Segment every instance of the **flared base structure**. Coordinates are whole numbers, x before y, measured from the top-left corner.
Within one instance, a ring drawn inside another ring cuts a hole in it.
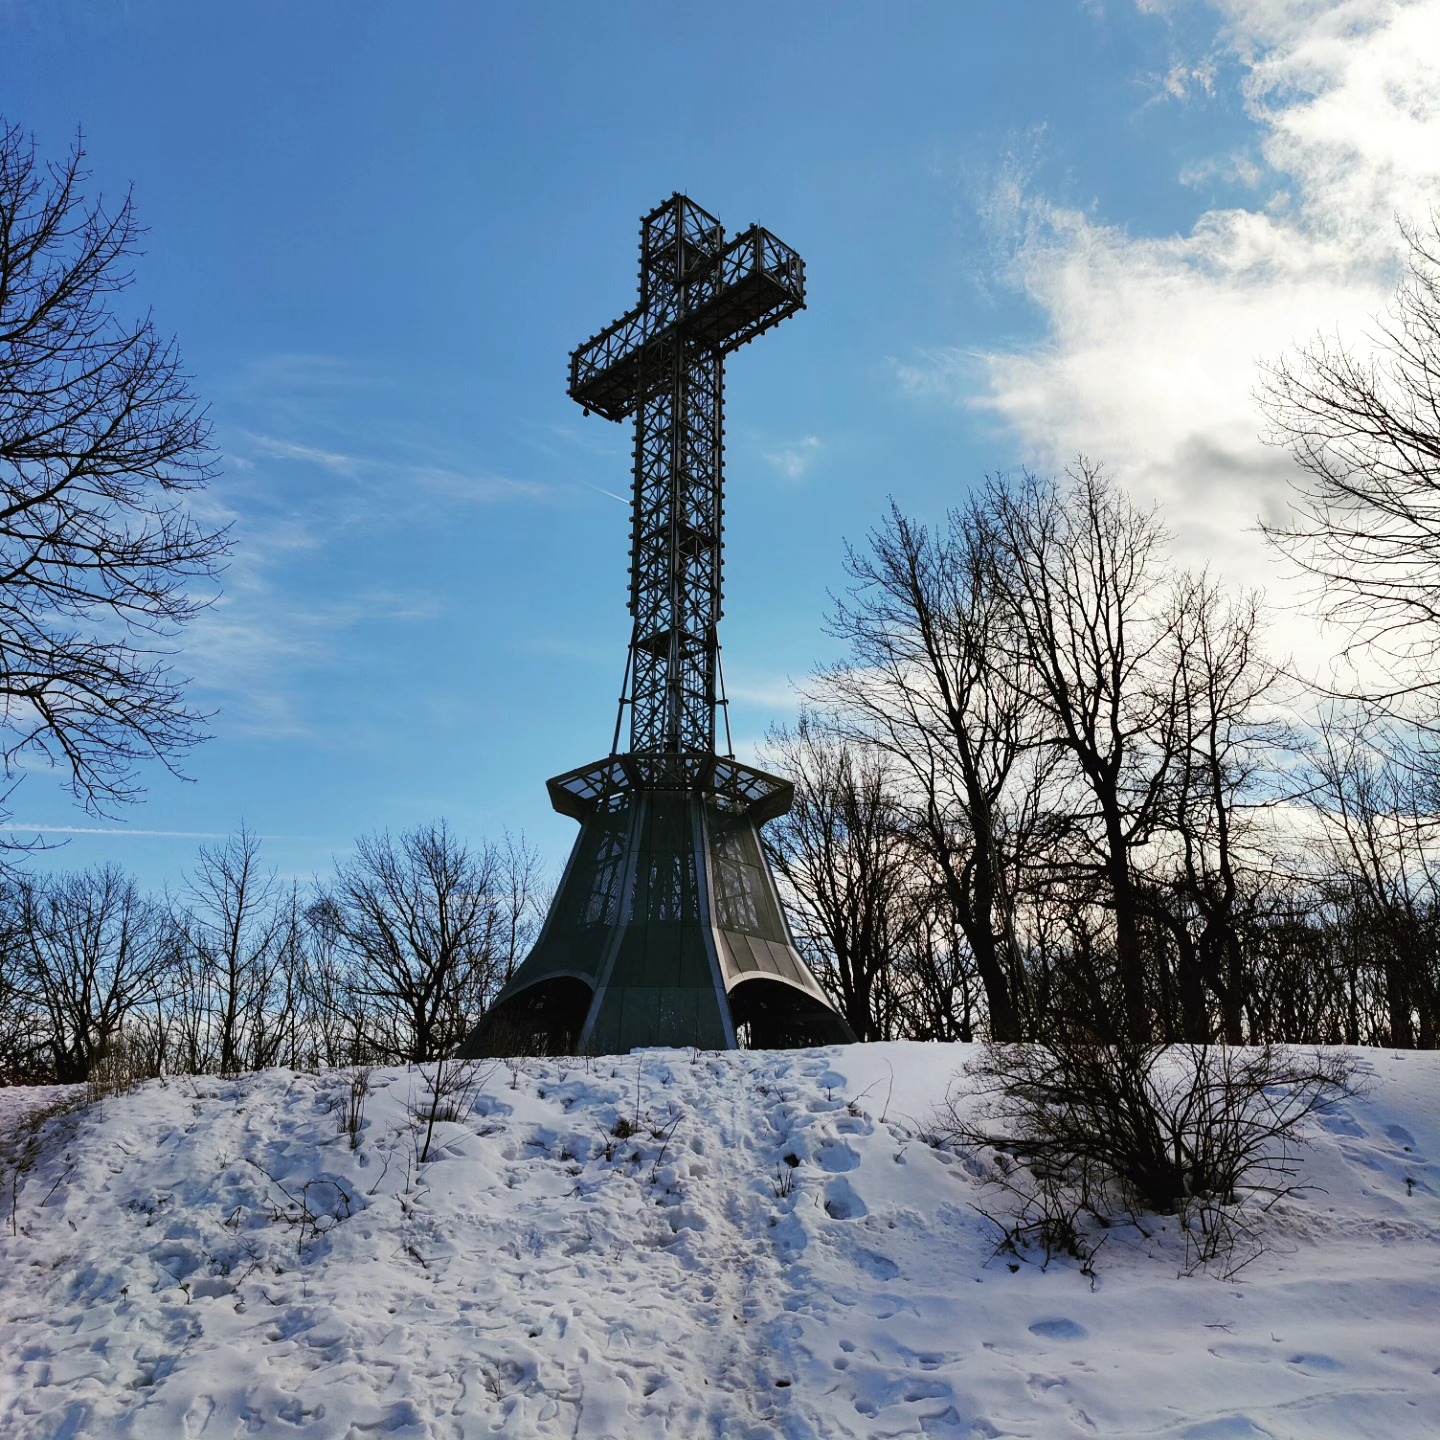
[[[640,1046],[790,1048],[854,1041],[854,1034],[830,1004],[793,945],[760,842],[759,825],[788,810],[793,790],[787,781],[715,756],[621,755],[548,782],[554,808],[581,821],[581,830],[537,944],[458,1051],[460,1057],[621,1053]]]

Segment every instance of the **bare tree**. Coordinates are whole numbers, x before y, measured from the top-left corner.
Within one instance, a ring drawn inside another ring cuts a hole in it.
[[[794,730],[776,729],[769,738],[767,764],[796,782],[795,800],[789,813],[766,826],[765,846],[788,893],[796,936],[858,1038],[863,1041],[891,1039],[894,1009],[890,968],[926,920],[916,858],[905,839],[882,752],[826,733],[814,716],[804,712]]]
[[[282,886],[273,871],[261,868],[258,838],[245,828],[219,845],[202,847],[179,922],[190,967],[185,999],[192,1016],[186,1068],[231,1074],[279,1062],[299,940],[300,916],[295,888]]]
[[[497,894],[501,931],[500,936],[504,959],[498,982],[505,984],[534,944],[548,909],[551,895],[545,881],[540,854],[524,835],[514,836],[507,830],[495,849]]]
[[[1373,972],[1357,963],[1358,914],[1326,878],[1304,875],[1294,866],[1291,874],[1275,873],[1250,894],[1243,923],[1244,988],[1243,1033],[1246,1043],[1349,1044],[1373,1043],[1380,1030],[1373,1022],[1374,1006],[1367,992]]]
[[[1158,517],[1133,505],[1083,460],[1061,479],[994,479],[980,497],[933,531],[892,510],[848,564],[853,583],[831,625],[851,646],[845,661],[822,670],[811,693],[830,729],[849,746],[880,751],[888,773],[890,826],[909,842],[912,893],[928,892],[923,926],[893,950],[891,977],[895,1022],[915,1033],[938,1034],[933,997],[923,997],[913,981],[922,974],[969,1012],[972,973],[983,987],[985,1028],[992,1039],[1045,1038],[1057,1024],[1085,1023],[1095,1035],[1241,1042],[1254,973],[1247,945],[1314,941],[1266,918],[1275,893],[1273,830],[1261,817],[1284,793],[1279,782],[1292,737],[1280,721],[1280,670],[1263,654],[1260,597],[1226,594],[1206,574],[1170,573],[1164,563],[1168,536]],[[814,842],[822,876],[838,873]]]
[[[1175,733],[1178,741],[1165,824],[1169,836],[1161,866],[1169,869],[1168,900],[1159,913],[1177,945],[1177,1038],[1199,1042],[1215,1037],[1204,992],[1214,994],[1220,1009],[1219,1032],[1228,1043],[1242,1043],[1247,965],[1243,950],[1244,911],[1250,897],[1245,881],[1262,882],[1269,861],[1256,816],[1277,798],[1276,758],[1294,743],[1275,713],[1281,675],[1261,647],[1260,598],[1254,591],[1227,597],[1208,575],[1181,574],[1173,584],[1169,628],[1171,644],[1159,660],[1174,676]]]
[[[1016,873],[1037,838],[1038,813],[1026,802],[1035,796],[1036,762],[1044,763],[1034,726],[1040,710],[1014,673],[1023,660],[1001,633],[1011,624],[1006,595],[997,585],[997,534],[988,510],[978,505],[950,515],[946,530],[933,532],[903,516],[893,502],[889,516],[870,536],[867,550],[850,550],[846,562],[853,584],[831,621],[831,630],[851,646],[847,661],[821,672],[816,695],[855,740],[881,748],[896,772],[895,793],[912,839],[938,878],[949,912],[960,927],[984,987],[991,1033],[998,1039],[1017,1038],[1023,1001],[1014,912]]]
[[[358,840],[355,858],[340,868],[332,886],[324,889],[312,912],[349,958],[353,990],[366,1007],[367,1034],[378,1055],[394,1060],[424,1062],[443,1056],[459,1042],[502,982],[514,934],[508,904],[514,902],[515,888],[499,883],[504,869],[493,845],[472,852],[441,822],[403,833],[397,840],[387,833]]]
[[[1325,615],[1348,634],[1347,655],[1375,660],[1383,673],[1356,686],[1370,715],[1332,713],[1319,728],[1313,752],[1316,809],[1324,823],[1320,876],[1330,944],[1343,973],[1348,998],[1347,1035],[1374,1023],[1384,1041],[1399,1046],[1436,1044],[1436,814],[1440,812],[1440,595],[1440,211],[1432,211],[1427,226],[1402,227],[1408,262],[1393,302],[1360,349],[1325,335],[1265,370],[1260,399],[1270,423],[1268,439],[1289,449],[1299,466],[1293,519],[1266,529],[1270,541],[1316,582]],[[1378,1002],[1380,1017],[1367,1019],[1369,1007]]]
[[[61,1084],[88,1080],[93,1066],[119,1038],[125,1024],[143,1006],[159,999],[168,982],[167,969],[173,955],[164,909],[141,895],[133,881],[114,866],[28,883],[23,894],[24,931],[28,950],[28,978],[38,1010],[45,1020],[45,1043],[50,1052],[55,1077]]]
[[[985,1010],[983,989],[972,953],[957,925],[952,922],[940,888],[932,887],[933,909],[927,908],[905,936],[905,943],[889,957],[887,972],[887,1038],[969,1042],[976,1037]]]
[[[226,536],[196,522],[181,499],[212,476],[208,425],[186,382],[174,344],[159,337],[149,319],[122,323],[110,303],[132,280],[127,267],[140,235],[128,195],[112,213],[84,197],[83,151],[77,143],[63,163],[43,165],[21,129],[0,122],[0,655],[0,752],[8,775],[23,752],[40,753],[56,766],[77,798],[93,811],[137,797],[136,762],[152,755],[168,765],[201,736],[201,716],[184,702],[182,683],[168,667],[165,643],[205,602],[192,583],[215,574]]]
[[[1440,450],[1440,212],[1434,212],[1427,229],[1405,228],[1409,265],[1389,314],[1378,321],[1371,353],[1358,354],[1339,340],[1320,336],[1308,348],[1273,363],[1265,372],[1260,399],[1270,423],[1269,440],[1290,450],[1301,468],[1294,518],[1289,525],[1267,527],[1266,534],[1281,551],[1317,581],[1329,617],[1350,631],[1352,649],[1365,649],[1390,664],[1394,685],[1386,699],[1417,692],[1440,701]]]
[[[1106,886],[1106,902],[1113,911],[1115,955],[1126,1031],[1137,1041],[1151,1033],[1143,929],[1147,907],[1137,859],[1163,824],[1173,768],[1181,746],[1173,669],[1156,663],[1173,639],[1162,564],[1168,536],[1159,520],[1119,495],[1096,467],[1082,461],[1061,482],[1025,475],[1018,484],[991,483],[987,498],[1001,557],[996,574],[1006,593],[1021,680],[1043,712],[1046,741],[1071,762],[1078,782],[1053,796],[1054,806],[1090,820],[1078,833],[1089,852],[1081,860]]]
[[[352,981],[349,959],[329,922],[330,908],[323,902],[312,902],[305,914],[305,960],[301,981],[302,1023],[312,1061],[318,1068],[369,1064],[372,1057],[367,1031],[364,998],[356,994]]]
[[[0,876],[0,1085],[33,1084],[45,1083],[53,1078],[53,1059],[45,1042],[45,1025],[34,988],[30,981],[29,946],[25,923],[25,887],[23,879],[13,875]]]
[[[1314,783],[1310,794],[1323,825],[1321,840],[1322,871],[1337,909],[1359,921],[1352,943],[1364,966],[1382,977],[1385,1031],[1372,1040],[1402,1048],[1434,1048],[1440,1038],[1440,851],[1436,851],[1440,828],[1425,788],[1418,783],[1413,768],[1385,749],[1386,731],[1356,718],[1330,715],[1321,726],[1311,755]]]

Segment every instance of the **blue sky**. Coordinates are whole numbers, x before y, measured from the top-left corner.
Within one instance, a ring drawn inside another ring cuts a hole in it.
[[[989,471],[1056,465],[1083,448],[1174,518],[1177,563],[1209,563],[1287,595],[1249,527],[1284,497],[1285,461],[1256,442],[1255,362],[1324,326],[1358,327],[1382,303],[1396,271],[1393,220],[1440,194],[1440,4],[1433,0],[962,4],[949,0],[880,3],[188,4],[173,0],[0,0],[0,110],[55,156],[83,128],[97,188],[117,196],[130,181],[149,239],[127,302],[176,335],[213,420],[225,470],[201,504],[233,524],[236,546],[221,601],[187,634],[178,663],[215,719],[182,784],[152,766],[147,801],[110,820],[84,816],[45,773],[30,773],[10,803],[24,825],[82,830],[40,866],[119,860],[154,886],[182,878],[198,840],[249,824],[284,874],[320,874],[363,832],[445,818],[471,839],[522,830],[558,869],[574,827],[547,809],[543,780],[607,750],[626,645],[625,552],[629,428],[582,415],[563,393],[568,350],[634,303],[639,215],[681,188],[736,230],[759,220],[806,257],[811,308],[730,361],[727,410],[727,612],[722,638],[740,748],[794,713],[794,683],[834,650],[822,627],[847,540],[860,541],[892,495],[911,513],[937,518]]]

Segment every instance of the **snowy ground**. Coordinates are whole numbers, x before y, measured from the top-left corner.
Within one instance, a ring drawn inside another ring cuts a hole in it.
[[[1014,1268],[973,1206],[992,1203],[966,1161],[917,1138],[966,1048],[896,1044],[781,1054],[651,1052],[618,1060],[529,1062],[491,1072],[464,1123],[442,1123],[431,1163],[418,1167],[408,1109],[420,1082],[404,1070],[375,1072],[358,1150],[339,1132],[345,1076],[280,1073],[158,1082],[50,1123],[44,1156],[19,1184],[12,1236],[8,1188],[0,1216],[0,1437],[76,1437],[604,1437],[1159,1436],[1204,1439],[1440,1436],[1440,1056],[1371,1054],[1368,1092],[1327,1115],[1301,1177],[1320,1188],[1274,1215],[1268,1252],[1233,1281],[1178,1276],[1178,1238],[1112,1231],[1094,1284],[1071,1263]],[[0,1132],[53,1092],[0,1091]],[[612,1133],[622,1118],[640,1128],[623,1141]]]

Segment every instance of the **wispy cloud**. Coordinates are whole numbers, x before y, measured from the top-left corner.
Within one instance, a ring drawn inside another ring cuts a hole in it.
[[[329,521],[393,527],[398,517],[415,523],[431,517],[450,504],[481,505],[546,502],[555,498],[552,487],[478,468],[430,458],[421,451],[402,459],[383,453],[384,448],[396,448],[399,443],[391,440],[371,454],[341,453],[298,441],[243,434],[231,439],[226,462],[245,473],[247,489],[253,497],[257,472],[267,460],[293,463],[311,468],[348,482],[345,489],[328,489],[311,497],[311,509],[322,506]],[[303,504],[304,496],[291,487],[284,491],[292,505]]]
[[[985,382],[988,372],[988,357],[980,351],[946,346],[930,346],[917,349],[908,360],[888,356],[888,364],[899,388],[910,397],[919,400],[968,401]]]
[[[1253,159],[1217,158],[1259,191],[1253,207],[1209,210],[1184,235],[1138,236],[1032,192],[1006,188],[989,218],[1006,226],[1000,242],[1011,248],[1010,276],[1044,315],[1048,332],[1039,344],[978,354],[955,348],[918,353],[894,365],[897,384],[922,400],[943,397],[997,417],[1015,432],[1033,462],[1053,469],[1082,451],[1104,461],[1142,499],[1162,502],[1177,537],[1177,560],[1216,564],[1233,579],[1276,586],[1284,582],[1255,529],[1258,516],[1281,517],[1289,506],[1290,461],[1259,441],[1258,365],[1324,329],[1361,342],[1370,316],[1384,307],[1396,278],[1400,243],[1393,218],[1423,216],[1440,188],[1440,1],[1350,0],[1328,7],[1298,0],[1224,0],[1223,67],[1212,72],[1208,58],[1191,63],[1182,86],[1189,103],[1204,104],[1218,72],[1237,85],[1258,133]]]
[[[243,591],[227,594],[192,623],[186,639],[185,664],[193,671],[201,701],[218,695],[220,723],[228,733],[257,737],[302,737],[313,733],[300,696],[299,682],[306,676],[342,665],[350,652],[345,637],[379,618],[388,622],[419,623],[435,617],[439,602],[427,595],[374,589],[332,601],[304,600],[278,586],[254,579]]]
[[[1206,57],[1198,62],[1190,63],[1182,61],[1173,64],[1161,81],[1160,88],[1164,95],[1173,100],[1185,101],[1197,96],[1214,97],[1217,67],[1214,57]]]
[[[726,693],[733,706],[742,707],[746,710],[761,712],[761,718],[768,720],[774,711],[788,715],[798,711],[803,699],[801,692],[788,676],[758,673],[741,670],[738,675],[726,675]],[[740,717],[732,715],[732,723]]]
[[[409,482],[435,497],[467,504],[487,505],[512,501],[544,501],[552,498],[553,492],[549,486],[488,473],[465,472],[432,465],[418,465],[409,469],[405,477]]]
[[[246,473],[245,493],[251,495],[266,461],[308,468],[330,478],[332,486],[314,495],[329,520],[392,526],[398,516],[425,522],[439,508],[453,503],[488,504],[543,501],[551,496],[550,487],[524,478],[500,474],[471,454],[459,439],[417,430],[404,414],[405,379],[375,365],[325,355],[279,355],[253,360],[218,390],[239,423],[224,438],[228,464]],[[289,483],[274,488],[294,506],[306,497]],[[243,423],[263,415],[261,425]]]
[[[526,478],[498,473],[456,437],[419,432],[404,416],[405,379],[372,364],[297,353],[256,359],[216,388],[227,471],[196,502],[208,523],[231,525],[235,546],[219,600],[187,629],[181,663],[194,678],[198,700],[219,710],[216,729],[253,738],[296,738],[313,735],[308,698],[314,676],[343,662],[360,627],[373,621],[408,622],[432,618],[443,603],[423,573],[404,586],[379,586],[357,557],[385,548],[400,531],[434,532],[473,526],[475,509],[556,503],[561,491]]]
[[[533,633],[516,639],[517,648],[525,654],[555,657],[597,667],[618,669],[620,660],[612,644],[587,644],[561,635],[542,633]]]
[[[542,425],[522,422],[528,444],[540,453],[551,456],[580,452],[589,455],[622,458],[629,454],[631,426],[627,423],[611,423],[595,415],[570,424],[553,422]]]
[[[763,459],[788,480],[800,480],[809,470],[822,451],[822,441],[814,435],[807,435],[761,452]]]
[[[1245,151],[1221,156],[1210,157],[1186,165],[1179,173],[1179,181],[1186,186],[1197,186],[1214,183],[1236,184],[1252,190],[1257,187],[1266,179],[1266,171],[1253,155]]]
[[[295,461],[318,466],[342,475],[354,475],[359,463],[355,457],[326,451],[316,447],[263,435],[248,435],[247,438],[255,453],[270,458]],[[253,468],[253,462],[246,460],[246,468]]]

